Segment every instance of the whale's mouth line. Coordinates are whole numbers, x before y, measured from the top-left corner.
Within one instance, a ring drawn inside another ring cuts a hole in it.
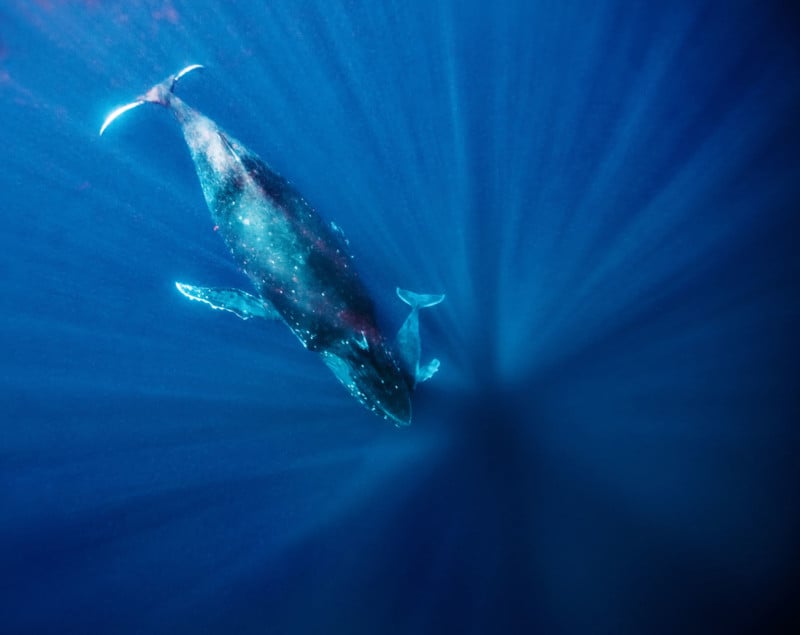
[[[410,394],[404,390],[406,396],[405,411],[401,414],[391,407],[391,393],[387,392],[384,399],[374,394],[368,394],[360,381],[354,375],[352,365],[344,358],[331,351],[320,351],[323,360],[334,375],[353,397],[368,409],[387,420],[391,420],[396,427],[405,427],[411,424],[411,411]],[[395,387],[399,390],[399,384]]]

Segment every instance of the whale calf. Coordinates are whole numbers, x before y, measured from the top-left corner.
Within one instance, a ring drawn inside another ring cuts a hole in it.
[[[176,117],[190,152],[212,220],[236,264],[253,285],[252,293],[236,288],[205,287],[176,282],[176,289],[185,297],[234,314],[243,319],[279,320],[285,323],[307,350],[316,352],[353,397],[369,409],[398,426],[409,425],[412,416],[411,395],[417,383],[429,379],[440,367],[437,359],[420,366],[419,310],[442,302],[444,294],[419,294],[397,288],[397,295],[412,309],[391,345],[377,325],[373,301],[357,273],[342,232],[334,223],[326,223],[287,181],[268,167],[259,157],[209,119],[175,96],[176,83],[186,74],[203,67],[194,64],[158,83],[137,99],[112,111],[99,129],[101,135],[120,115],[146,103],[162,105]]]

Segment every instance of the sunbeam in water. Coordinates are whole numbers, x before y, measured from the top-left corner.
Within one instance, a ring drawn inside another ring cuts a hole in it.
[[[1,273],[0,612],[3,632],[403,633],[484,632],[567,633],[792,632],[796,626],[797,470],[799,404],[797,212],[800,207],[800,98],[798,16],[781,3],[504,2],[367,3],[79,2],[12,2],[0,6],[0,118],[3,124]],[[362,408],[283,325],[247,320],[184,300],[174,282],[251,289],[215,230],[179,129],[161,108],[136,107],[99,138],[106,114],[191,62],[205,65],[203,75],[180,80],[180,98],[205,113],[292,182],[323,218],[343,229],[385,335],[391,338],[407,315],[395,287],[447,294],[446,301],[421,315],[422,359],[440,358],[441,371],[414,393],[414,425],[399,431]]]

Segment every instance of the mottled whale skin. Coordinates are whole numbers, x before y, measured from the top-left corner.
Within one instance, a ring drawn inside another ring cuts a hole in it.
[[[255,296],[237,289],[208,288],[176,283],[177,288],[185,296],[234,313],[245,319],[253,317],[282,320],[308,350],[317,352],[347,390],[363,405],[401,427],[411,422],[411,394],[417,382],[430,378],[440,366],[436,359],[420,369],[418,309],[441,303],[444,295],[421,295],[398,289],[397,293],[413,310],[399,332],[395,346],[390,346],[377,324],[373,302],[355,270],[346,240],[335,225],[326,223],[287,180],[274,172],[255,154],[205,116],[188,106],[174,94],[175,85],[184,74],[201,67],[195,64],[157,84],[137,100],[112,112],[101,127],[101,134],[119,115],[147,102],[166,107],[178,121],[191,154],[213,222],[235,262],[253,284]]]

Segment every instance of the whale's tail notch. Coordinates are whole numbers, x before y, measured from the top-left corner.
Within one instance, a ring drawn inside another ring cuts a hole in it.
[[[440,303],[444,300],[445,296],[444,294],[421,294],[402,289],[398,287],[396,290],[397,295],[407,304],[413,308],[411,309],[419,309],[431,307]]]
[[[161,82],[153,86],[145,93],[134,101],[118,108],[111,112],[106,118],[101,127],[99,134],[102,135],[109,125],[123,114],[145,103],[154,103],[168,107],[170,98],[178,81],[185,75],[194,70],[205,68],[199,64],[194,64],[184,68],[177,73],[170,76]]]

